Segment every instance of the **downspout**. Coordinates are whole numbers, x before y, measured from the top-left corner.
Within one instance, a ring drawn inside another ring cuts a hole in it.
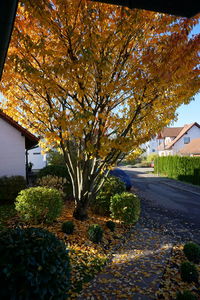
[[[26,149],[25,152],[25,162],[26,174],[26,178],[27,186],[29,184],[28,171],[28,149]]]

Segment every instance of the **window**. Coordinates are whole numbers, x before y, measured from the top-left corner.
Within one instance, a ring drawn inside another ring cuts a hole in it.
[[[184,144],[189,144],[190,142],[190,137],[184,137]]]

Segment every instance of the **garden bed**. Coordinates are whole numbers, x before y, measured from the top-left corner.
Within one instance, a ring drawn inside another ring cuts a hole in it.
[[[46,229],[56,235],[60,239],[64,241],[66,245],[70,250],[71,270],[71,277],[72,285],[69,299],[76,299],[78,295],[86,283],[92,279],[97,273],[101,271],[105,264],[111,256],[112,252],[124,237],[125,233],[129,232],[130,228],[129,226],[125,226],[119,222],[116,222],[116,228],[114,232],[107,228],[106,223],[110,218],[106,217],[102,217],[89,212],[89,219],[83,222],[74,219],[72,216],[74,208],[74,202],[69,200],[65,205],[61,216],[51,225],[43,224],[35,225],[22,222],[14,211],[12,206],[8,207],[2,206],[0,208],[0,215],[3,215],[3,223],[4,227],[14,228],[15,227],[37,227]],[[98,244],[91,242],[88,238],[87,232],[88,228],[91,224],[99,224],[102,228],[104,232],[102,241]],[[75,228],[74,232],[71,235],[63,233],[61,228],[64,221],[73,221]]]

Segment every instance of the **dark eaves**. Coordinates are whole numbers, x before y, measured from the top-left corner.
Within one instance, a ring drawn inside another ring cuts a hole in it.
[[[11,37],[13,27],[17,9],[18,1],[19,0],[0,0],[0,80],[1,78],[6,57],[9,44]]]

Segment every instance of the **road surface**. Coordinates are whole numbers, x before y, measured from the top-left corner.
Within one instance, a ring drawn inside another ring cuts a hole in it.
[[[163,177],[152,174],[153,169],[137,168],[129,168],[123,167],[122,169],[131,177],[132,181],[133,187],[140,196],[142,200],[143,209],[148,217],[149,221],[154,220],[157,224],[158,227],[167,226],[169,222],[175,228],[184,233],[187,231],[187,238],[189,239],[189,235],[194,234],[196,239],[200,240],[200,187],[196,187]]]

